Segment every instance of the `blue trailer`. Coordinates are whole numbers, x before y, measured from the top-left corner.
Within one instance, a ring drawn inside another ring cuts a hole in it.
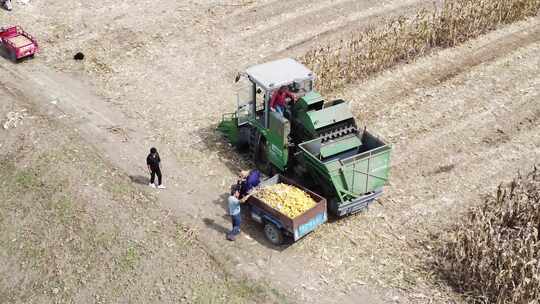
[[[270,186],[279,183],[289,184],[302,190],[312,197],[316,203],[314,207],[301,214],[294,218],[291,218],[277,210],[255,196],[250,196],[245,203],[250,207],[251,218],[264,226],[264,232],[267,239],[272,243],[276,245],[282,244],[287,237],[296,241],[305,236],[310,232],[315,230],[319,226],[327,221],[327,208],[326,199],[319,195],[307,189],[290,179],[278,174],[261,182],[260,187]]]

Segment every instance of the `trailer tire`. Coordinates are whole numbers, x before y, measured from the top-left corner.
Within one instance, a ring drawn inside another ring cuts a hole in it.
[[[282,244],[283,242],[283,234],[281,230],[275,224],[268,222],[267,222],[264,227],[264,232],[267,239],[274,245],[278,246]]]

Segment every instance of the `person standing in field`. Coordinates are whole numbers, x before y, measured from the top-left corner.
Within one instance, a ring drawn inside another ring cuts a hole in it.
[[[234,186],[228,199],[228,210],[231,217],[232,226],[232,230],[226,234],[226,239],[233,242],[240,233],[241,217],[241,210],[240,203],[241,205],[240,194],[240,190],[238,186]]]
[[[161,160],[156,148],[152,147],[150,150],[150,154],[148,155],[146,160],[148,168],[150,175],[150,182],[149,186],[156,189],[155,180],[156,174],[158,179],[158,183],[157,188],[161,189],[165,189],[165,187],[162,183],[162,176],[161,172],[160,165]]]

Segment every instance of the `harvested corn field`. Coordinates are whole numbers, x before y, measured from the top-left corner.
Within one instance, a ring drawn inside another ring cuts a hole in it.
[[[0,124],[10,126],[0,131],[0,153],[14,163],[33,168],[31,163],[18,159],[42,141],[56,147],[55,137],[73,143],[61,159],[62,149],[52,150],[55,161],[39,173],[59,167],[54,178],[10,179],[18,170],[5,171],[0,187],[8,198],[27,179],[46,182],[47,189],[84,198],[84,209],[69,209],[69,204],[42,205],[41,210],[55,211],[54,228],[69,237],[65,240],[44,239],[59,247],[39,261],[55,261],[65,273],[49,272],[54,281],[35,280],[43,286],[35,290],[31,284],[20,284],[15,295],[9,277],[33,278],[35,273],[28,268],[9,268],[5,281],[0,278],[0,293],[16,303],[33,302],[24,296],[39,291],[35,302],[113,303],[124,300],[135,303],[222,302],[250,303],[275,289],[280,296],[275,303],[466,303],[468,299],[431,268],[433,247],[428,238],[467,218],[462,214],[502,182],[540,162],[540,19],[536,15],[519,22],[537,1],[457,1],[465,10],[449,17],[450,34],[437,27],[420,36],[422,19],[440,26],[442,9],[455,12],[456,8],[419,0],[365,0],[147,1],[107,0],[99,2],[86,1],[34,0],[16,5],[13,12],[0,11],[0,25],[19,24],[36,38],[43,50],[34,59],[15,65],[0,58]],[[382,197],[366,212],[342,219],[333,219],[291,246],[274,246],[266,240],[259,224],[244,215],[239,236],[234,243],[224,239],[231,226],[226,199],[239,171],[255,166],[231,147],[214,131],[223,114],[233,112],[237,105],[235,75],[246,67],[284,57],[307,58],[319,77],[321,89],[349,102],[360,130],[365,125],[393,147],[390,181]],[[2,265],[13,265],[13,257],[25,262],[25,254],[40,254],[39,239],[48,217],[38,212],[33,225],[22,221],[12,199],[0,211],[0,223],[14,222],[20,225],[0,233],[13,255],[0,255]],[[90,258],[88,273],[67,265],[80,247],[65,249],[78,240],[56,215],[77,219],[84,210],[83,224],[87,227],[116,227],[111,233],[122,232],[114,247],[96,247],[92,239],[82,243]],[[165,190],[150,189],[145,158],[150,147],[157,147],[161,156]],[[85,177],[93,174],[85,161],[75,158],[90,145],[99,164],[99,172],[108,171],[86,185]],[[38,112],[59,124],[47,139],[35,137],[42,127],[31,124]],[[118,262],[92,263],[102,248],[108,257],[117,256]],[[5,114],[22,112],[23,108],[29,111],[14,124]],[[121,193],[120,199],[104,200],[109,190]],[[131,195],[146,197],[136,205],[129,205]],[[25,104],[17,106],[5,103],[5,95]],[[122,290],[146,293],[139,297],[122,294]],[[81,180],[71,192],[63,184]],[[489,18],[472,18],[492,8]],[[187,243],[183,241],[186,233],[198,237]],[[72,60],[77,52],[85,53],[84,60]],[[115,284],[103,283],[114,277],[122,279]],[[342,46],[342,50],[326,49],[326,45]],[[459,25],[471,26],[465,36]],[[30,234],[29,242],[18,243]]]
[[[479,206],[472,209],[463,220],[462,224],[454,226],[450,232],[442,237],[442,246],[439,266],[445,278],[458,288],[471,297],[471,302],[488,303],[535,303],[540,297],[540,170],[536,168],[531,173],[520,175],[507,185],[499,186],[495,194],[490,196]]]
[[[1,91],[0,116],[4,117],[7,109],[18,109],[25,107],[25,124],[12,125],[8,132],[4,131],[0,145],[0,260],[9,262],[0,264],[0,303],[117,303],[121,302],[142,303],[163,302],[170,303],[280,303],[279,297],[266,293],[266,289],[234,277],[207,252],[205,245],[198,240],[198,231],[183,224],[177,217],[167,213],[156,205],[153,195],[136,189],[128,176],[100,157],[93,148],[82,144],[76,132],[62,130],[62,126],[50,120],[32,105],[21,102],[20,96]],[[152,270],[157,267],[162,268],[158,275]]]

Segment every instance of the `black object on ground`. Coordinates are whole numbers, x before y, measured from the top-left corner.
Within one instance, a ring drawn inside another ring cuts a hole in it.
[[[84,54],[80,52],[79,52],[75,54],[73,58],[75,59],[73,60],[83,60],[84,58]]]

